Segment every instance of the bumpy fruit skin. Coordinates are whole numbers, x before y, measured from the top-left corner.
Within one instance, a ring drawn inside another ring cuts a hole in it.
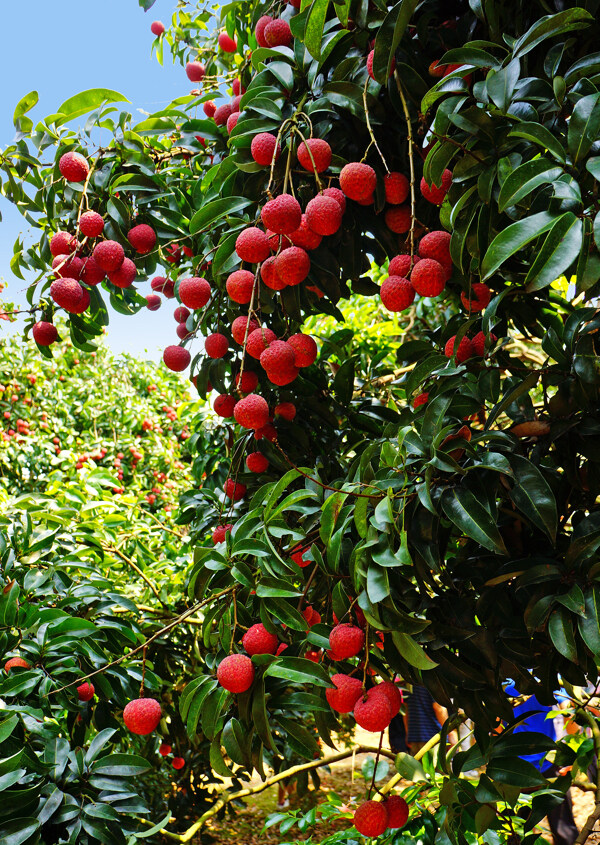
[[[249,332],[246,344],[246,350],[249,355],[258,360],[269,344],[277,339],[275,334],[270,328],[262,327]]]
[[[473,356],[482,357],[485,355],[486,336],[481,330],[472,338],[472,344]],[[490,333],[489,338],[490,346],[497,341],[497,337],[492,333]]]
[[[233,39],[225,32],[221,32],[218,37],[218,43],[220,48],[225,52],[232,53],[236,51],[237,47],[237,41],[234,37]]]
[[[168,756],[171,752],[172,750],[172,746],[166,743],[161,743],[159,747],[159,754],[164,757]]]
[[[406,205],[395,205],[387,209],[384,216],[385,222],[389,229],[395,233],[400,234],[408,232],[411,226],[411,217],[410,206]]]
[[[94,685],[86,681],[77,687],[77,692],[79,701],[86,702],[90,701],[94,697],[95,693]]]
[[[81,233],[86,237],[94,238],[100,235],[104,228],[104,221],[101,215],[93,211],[88,211],[81,215],[79,222],[79,228]]]
[[[258,440],[262,439],[263,437],[271,442],[277,442],[277,431],[274,426],[270,422],[267,425],[255,431],[255,439]]]
[[[153,228],[146,224],[139,224],[131,229],[128,233],[127,237],[129,242],[138,254],[148,254],[153,250],[156,244],[157,237]]]
[[[68,312],[73,313],[75,309],[81,301],[83,296],[83,289],[77,280],[68,278],[59,278],[52,282],[50,289],[50,295],[56,304],[63,308]]]
[[[387,202],[391,205],[398,205],[404,203],[408,197],[410,186],[409,181],[405,175],[399,172],[392,172],[384,176],[385,197]]]
[[[261,354],[260,359],[261,366],[266,370],[269,375],[273,372],[279,370],[288,370],[295,366],[295,352],[293,348],[289,343],[279,340],[275,340],[269,344],[268,348]]]
[[[52,268],[56,277],[71,278],[79,279],[83,269],[83,261],[78,256],[72,255],[57,255],[52,262]]]
[[[294,286],[299,284],[306,279],[310,270],[310,259],[306,251],[299,247],[293,246],[283,250],[276,257],[274,264],[276,272],[280,279],[290,286]]]
[[[289,236],[292,245],[300,247],[307,250],[312,250],[317,248],[320,244],[322,240],[322,236],[311,229],[308,223],[306,214],[303,214],[300,225],[296,231],[292,232]]]
[[[248,335],[259,327],[258,322],[253,318],[243,315],[236,318],[233,322],[231,328],[233,339],[239,344],[243,344],[247,333]]]
[[[53,256],[64,255],[71,253],[77,248],[77,240],[74,236],[67,232],[61,231],[57,231],[52,237],[50,241],[50,251]]]
[[[176,333],[179,339],[184,340],[192,336],[193,332],[189,331],[186,326],[185,322],[182,322],[177,325],[176,329]]]
[[[281,46],[289,47],[293,40],[293,38],[289,24],[285,20],[279,19],[275,19],[266,25],[264,32],[264,38],[268,46],[273,48]]]
[[[211,100],[204,103],[203,106],[203,110],[205,114],[208,118],[213,118],[215,114],[217,107],[214,101]],[[204,144],[205,147],[205,141]]]
[[[247,489],[245,485],[230,478],[228,478],[225,485],[225,490],[224,490],[226,497],[235,502],[240,501],[244,496]]]
[[[241,85],[241,81],[238,77],[232,81],[232,92],[234,96],[244,95],[243,94],[247,90]]]
[[[360,679],[339,673],[331,677],[336,689],[328,688],[325,693],[326,698],[331,708],[337,712],[342,713],[347,713],[352,712],[356,703],[363,693],[362,683]]]
[[[388,815],[388,821],[387,828],[394,829],[402,828],[406,823],[409,813],[409,808],[405,799],[400,796],[389,796],[383,803]]]
[[[374,76],[373,71],[374,50],[371,50],[367,58],[367,70],[370,77],[375,81],[377,81]],[[389,79],[395,70],[396,64],[395,58],[392,58],[392,62],[388,76]]]
[[[272,384],[279,386],[286,386],[295,380],[298,376],[300,372],[299,368],[294,366],[289,368],[273,369],[267,371],[268,377]]]
[[[11,669],[16,667],[21,668],[31,668],[31,665],[24,658],[17,656],[7,659],[3,669],[8,673]]]
[[[209,283],[203,277],[193,277],[184,279],[179,283],[178,294],[179,298],[184,305],[192,309],[197,309],[206,305],[210,298],[211,290]]]
[[[370,732],[379,733],[388,727],[393,716],[393,709],[391,703],[385,695],[375,693],[376,688],[373,688],[367,692],[365,697],[360,699],[356,704],[353,711],[355,720],[360,727]]]
[[[316,359],[318,352],[318,348],[315,340],[310,335],[306,335],[301,333],[298,333],[289,337],[287,343],[294,349],[295,359],[295,366],[301,368],[311,366]]]
[[[402,311],[411,305],[414,300],[415,295],[415,291],[412,285],[407,279],[394,275],[388,277],[382,285],[380,291],[381,300],[384,306],[391,312],[398,312]]]
[[[259,47],[267,47],[269,46],[266,40],[265,41],[264,31],[267,25],[273,21],[272,17],[268,15],[263,15],[258,21],[255,28],[255,36]]]
[[[270,133],[263,132],[256,135],[251,142],[251,155],[255,162],[262,166],[270,166],[274,156],[277,161],[281,153],[281,149],[276,137]]]
[[[165,29],[164,24],[160,21],[154,21],[151,25],[151,31],[154,35],[158,37],[164,33]]]
[[[336,200],[331,197],[320,195],[310,200],[306,208],[306,218],[310,229],[320,235],[323,236],[331,235],[338,231],[342,223],[342,212],[340,207]]]
[[[230,103],[225,104],[221,105],[215,110],[214,119],[217,126],[222,126],[226,125],[228,120],[232,113],[232,108]]]
[[[221,394],[214,400],[213,409],[217,415],[224,418],[228,418],[232,417],[236,401],[235,396],[228,394]]]
[[[39,346],[49,346],[58,340],[58,331],[52,323],[45,321],[39,321],[32,327],[32,334],[35,341]]]
[[[425,297],[437,297],[444,289],[447,278],[447,274],[441,264],[433,259],[422,259],[413,269],[411,273],[411,284],[419,295]]]
[[[250,394],[237,402],[234,409],[234,415],[236,422],[243,427],[256,430],[261,428],[269,422],[269,409],[266,400],[262,397],[256,394]]]
[[[59,161],[59,170],[61,174],[67,181],[80,183],[85,181],[89,172],[89,165],[84,155],[71,151],[62,155]]]
[[[431,203],[438,206],[442,204],[446,195],[448,192],[452,183],[452,171],[445,169],[442,174],[440,186],[432,185],[428,185],[424,177],[421,179],[420,188],[422,196]]]
[[[285,280],[279,277],[277,273],[275,264],[276,256],[271,256],[262,263],[260,271],[260,275],[263,282],[269,289],[276,290],[283,290],[287,285]]]
[[[346,207],[346,198],[342,190],[338,188],[333,187],[327,188],[323,191],[323,195],[335,199],[339,204],[343,214],[345,213]]]
[[[365,163],[353,162],[344,166],[339,177],[341,190],[349,198],[357,201],[368,199],[373,193],[376,187],[377,178],[374,169]]]
[[[79,303],[71,309],[71,313],[77,314],[81,314],[85,312],[89,306],[90,302],[90,295],[87,289],[83,288],[83,292],[82,297]]]
[[[167,367],[169,369],[175,372],[181,372],[189,366],[191,360],[191,356],[189,351],[180,346],[172,345],[166,347],[163,353],[163,361]]]
[[[373,800],[369,800],[360,805],[355,812],[353,821],[356,830],[364,836],[369,837],[377,837],[383,834],[387,828],[388,824],[388,814],[382,802],[377,802]]]
[[[451,236],[449,232],[441,230],[439,231],[433,231],[424,236],[419,243],[418,251],[421,258],[428,259],[434,259],[451,272],[452,268],[452,260],[450,254],[450,244]]]
[[[419,256],[414,256],[411,263],[411,256],[408,254],[401,254],[394,257],[389,263],[388,272],[390,276],[398,276],[402,278],[407,278],[411,270],[420,260]]]
[[[219,665],[217,671],[217,680],[223,688],[233,693],[242,693],[247,691],[253,683],[255,674],[254,667],[251,660],[248,656],[240,654],[234,654],[225,658]]]
[[[256,227],[249,227],[241,232],[236,240],[235,249],[240,260],[252,263],[256,263],[264,261],[271,253],[269,241],[267,234]]]
[[[331,163],[332,157],[332,151],[330,146],[325,140],[316,138],[310,138],[300,144],[297,151],[297,157],[300,164],[306,171],[321,173],[328,169]]]
[[[214,333],[206,337],[204,346],[205,352],[210,358],[217,359],[223,358],[229,348],[229,343],[226,337],[220,333]]]
[[[418,394],[413,401],[412,405],[414,410],[418,407],[427,403],[429,398],[429,392],[423,392]]]
[[[160,297],[156,294],[149,294],[145,296],[147,304],[146,307],[151,311],[157,311],[161,306],[161,301]]]
[[[383,682],[372,688],[371,692],[374,695],[378,694],[386,697],[392,707],[392,715],[394,716],[398,714],[402,703],[402,696],[395,683],[389,681]]]
[[[261,219],[266,228],[277,234],[289,234],[295,231],[300,226],[302,218],[302,212],[300,204],[294,197],[289,194],[281,194],[265,204],[261,212]]]
[[[214,545],[225,541],[227,533],[230,533],[233,527],[233,524],[224,524],[216,527],[212,534],[212,540]]]
[[[342,623],[334,627],[331,632],[329,638],[330,647],[339,660],[350,658],[355,656],[364,648],[365,642],[365,632],[360,628],[348,623]]]
[[[248,370],[244,370],[240,379],[240,374],[238,373],[235,378],[236,387],[243,393],[247,394],[253,392],[258,385],[258,376],[255,372]]]
[[[268,469],[269,465],[268,459],[260,452],[253,452],[248,455],[246,459],[246,466],[249,471],[258,474],[262,474]]]
[[[174,298],[174,282],[171,280],[160,276],[158,276],[151,280],[151,289],[162,294],[167,298]]]
[[[473,348],[471,340],[468,337],[464,336],[461,340],[456,351],[456,359],[457,363],[461,363],[472,357],[473,353]],[[445,344],[444,353],[447,358],[451,358],[454,354],[456,335],[450,338]]]
[[[178,756],[173,758],[171,764],[174,769],[178,770],[182,769],[185,765],[185,759],[181,757]]]
[[[95,286],[104,280],[106,276],[106,272],[101,268],[99,266],[93,258],[89,257],[83,259],[83,268],[81,274],[81,278],[88,286]]]
[[[131,286],[137,274],[137,269],[135,263],[130,259],[125,257],[120,267],[116,270],[108,273],[108,277],[111,283],[120,288],[127,288]]]
[[[228,134],[232,134],[231,133],[237,124],[240,117],[240,112],[236,112],[231,114],[226,123],[226,127]]]
[[[125,256],[123,248],[118,242],[111,240],[105,240],[96,245],[92,254],[93,259],[101,269],[108,273],[115,271],[121,266],[124,260]]]
[[[197,61],[192,61],[187,63],[185,67],[185,71],[189,81],[194,82],[198,82],[202,81],[204,77],[206,72],[205,68],[203,64]]]
[[[262,654],[274,654],[277,650],[279,643],[278,637],[270,633],[262,623],[256,623],[250,627],[243,637],[242,642],[243,647],[250,656]]]
[[[296,407],[293,403],[289,402],[282,402],[274,408],[274,416],[280,416],[284,419],[291,422],[295,418],[296,414]]]
[[[137,735],[147,735],[153,732],[157,727],[160,721],[162,713],[160,704],[156,700],[149,698],[139,698],[129,702],[126,706],[123,712],[123,718],[125,725],[129,731]]]
[[[465,309],[471,313],[482,312],[487,306],[491,299],[491,290],[485,283],[473,283],[469,292],[461,292],[461,301]]]

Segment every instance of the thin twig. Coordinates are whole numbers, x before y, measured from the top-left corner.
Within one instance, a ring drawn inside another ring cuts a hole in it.
[[[416,219],[415,169],[414,166],[413,133],[408,106],[397,69],[395,70],[394,75],[398,92],[400,97],[407,126],[407,134],[410,175],[411,218],[410,237],[410,245],[411,267],[414,254],[414,235]]]

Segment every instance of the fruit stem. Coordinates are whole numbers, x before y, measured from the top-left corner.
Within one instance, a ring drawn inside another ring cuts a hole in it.
[[[363,90],[363,102],[367,127],[371,140],[371,144],[373,144],[377,150],[385,168],[387,175],[390,171],[384,156],[378,144],[372,129],[369,114],[367,102],[367,92],[369,77],[367,76]],[[365,158],[369,148],[368,147],[363,160]]]
[[[411,260],[414,256],[414,234],[416,217],[415,178],[414,157],[413,144],[414,146],[412,125],[406,99],[398,73],[396,68],[394,75],[407,126],[407,134],[410,175],[411,218],[410,237],[410,252]]]

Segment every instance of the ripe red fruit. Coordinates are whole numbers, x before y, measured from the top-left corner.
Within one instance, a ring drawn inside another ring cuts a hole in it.
[[[373,800],[369,800],[360,805],[355,812],[353,821],[356,830],[364,836],[369,837],[377,837],[384,833],[388,825],[388,813],[382,802],[377,802]]]
[[[14,667],[25,668],[31,668],[31,666],[26,660],[18,656],[10,658],[5,662],[4,668],[7,673]]]
[[[214,333],[206,337],[204,345],[205,352],[210,358],[217,359],[223,358],[229,348],[229,343],[226,337],[220,333]]]
[[[211,290],[209,283],[203,277],[192,277],[183,280],[179,283],[178,296],[182,303],[192,309],[200,308],[206,305],[210,298]]]
[[[390,206],[386,211],[384,216],[385,222],[389,229],[395,233],[400,234],[407,233],[410,229],[412,220],[410,206],[406,205]]]
[[[55,303],[70,313],[76,308],[81,301],[83,296],[83,289],[79,282],[74,279],[66,278],[59,278],[52,282],[50,289],[50,294]]]
[[[218,43],[220,48],[225,52],[232,53],[236,51],[237,47],[237,41],[234,36],[233,40],[226,32],[220,32],[218,38]]]
[[[256,135],[251,142],[251,155],[255,162],[262,166],[271,166],[273,158],[277,161],[281,153],[281,149],[276,137],[269,133],[264,132]]]
[[[266,233],[256,227],[249,227],[241,232],[237,237],[235,247],[237,255],[242,261],[246,261],[250,263],[256,263],[264,261],[269,256],[271,251],[268,237]]]
[[[92,238],[99,236],[102,232],[104,228],[104,220],[101,215],[93,211],[88,211],[81,215],[79,222],[79,229],[84,236]]]
[[[267,231],[267,236],[269,240],[271,251],[276,253],[282,249],[288,248],[293,245],[288,235],[281,235],[268,230]]]
[[[465,309],[472,313],[484,311],[491,299],[491,289],[485,284],[476,282],[471,285],[470,292],[461,292],[461,301]]]
[[[332,158],[332,151],[330,146],[325,140],[316,138],[310,138],[300,144],[297,151],[297,157],[300,164],[306,171],[313,172],[322,173],[330,166]]]
[[[226,289],[229,296],[233,301],[239,304],[246,304],[250,302],[252,297],[252,292],[254,284],[254,274],[246,270],[237,270],[230,274],[226,282]]]
[[[214,101],[211,100],[204,103],[203,108],[205,115],[209,118],[214,117],[217,107]]]
[[[94,259],[90,257],[83,259],[83,268],[81,272],[81,278],[88,286],[95,286],[104,280],[106,276],[105,271],[101,269]]]
[[[235,396],[228,394],[220,394],[215,400],[213,406],[215,413],[221,417],[226,418],[232,417],[236,401]]]
[[[228,104],[223,104],[218,107],[217,108],[214,115],[214,119],[217,126],[226,125],[229,118],[233,112],[232,111],[231,104],[227,103]]]
[[[79,279],[83,269],[83,261],[78,256],[72,255],[57,255],[52,262],[52,268],[56,277],[72,278]]]
[[[190,352],[182,347],[177,345],[170,345],[163,351],[163,360],[167,368],[175,372],[181,372],[186,369],[189,365],[191,358]]]
[[[118,242],[111,240],[106,240],[97,244],[93,251],[92,256],[97,265],[106,272],[112,272],[117,270],[123,263],[125,256],[123,248]]]
[[[306,335],[301,333],[297,333],[289,338],[287,342],[294,350],[295,358],[295,366],[301,368],[311,366],[316,359],[318,352],[318,348],[315,340],[310,335]]]
[[[485,355],[486,340],[486,336],[481,330],[473,337],[472,342],[473,356],[482,357]],[[491,332],[488,337],[490,346],[494,344],[497,340],[497,337]]]
[[[246,90],[241,84],[241,79],[237,78],[232,81],[232,92],[235,97],[239,96],[244,94]]]
[[[324,196],[330,197],[336,200],[340,206],[343,215],[346,209],[346,199],[343,191],[338,188],[331,187],[333,188],[327,188],[322,192]]]
[[[401,254],[394,257],[389,263],[388,272],[390,276],[399,276],[403,278],[407,278],[410,271],[420,260],[419,256],[414,256],[411,263],[411,256],[408,254]]]
[[[88,176],[89,170],[89,165],[86,158],[82,155],[75,152],[71,151],[62,155],[59,161],[59,170],[61,174],[67,181],[74,182],[84,182]]]
[[[161,743],[159,747],[159,754],[164,757],[168,756],[171,752],[172,750],[172,746],[166,743]]]
[[[293,367],[279,368],[273,368],[267,371],[268,379],[274,384],[278,386],[284,386],[289,384],[297,378],[300,372],[299,368],[292,366]]]
[[[371,50],[367,58],[367,68],[369,76],[375,81],[377,81],[374,76],[373,71],[374,50]],[[391,77],[394,72],[396,65],[395,58],[392,58],[392,62],[388,76],[388,78]]]
[[[226,497],[231,499],[236,502],[242,499],[246,492],[246,486],[239,482],[234,482],[232,478],[228,478],[225,485],[225,493]]]
[[[260,275],[262,280],[269,289],[276,290],[282,290],[287,286],[286,282],[278,276],[275,265],[276,256],[270,256],[261,264]]]
[[[151,282],[151,286],[152,290],[162,293],[167,298],[174,298],[174,282],[171,280],[164,277],[156,276]]]
[[[321,620],[321,615],[313,607],[309,605],[301,612],[306,621],[307,625],[307,630],[311,628],[313,625],[318,624]]]
[[[447,278],[451,278],[453,265],[450,253],[450,244],[451,236],[449,232],[443,231],[433,231],[424,236],[420,241],[418,250],[421,258],[433,259],[439,262],[445,269]]]
[[[330,649],[335,653],[336,658],[340,660],[356,656],[363,649],[365,642],[365,634],[362,629],[349,623],[342,623],[334,627],[331,632],[329,638]]]
[[[422,259],[413,269],[411,273],[411,283],[418,294],[424,297],[436,297],[442,292],[445,286],[447,276],[445,271],[440,263],[432,259]]]
[[[268,47],[267,41],[265,40],[264,31],[267,25],[273,21],[272,17],[268,15],[263,15],[258,21],[255,28],[255,36],[259,47]]]
[[[137,274],[137,269],[135,263],[130,259],[125,257],[120,267],[114,271],[108,272],[108,277],[111,283],[120,288],[126,288],[131,286]]]
[[[233,524],[226,524],[224,525],[220,525],[215,528],[212,534],[212,540],[214,545],[225,541],[227,533],[230,533],[233,527]]]
[[[267,229],[276,234],[289,234],[293,232],[300,226],[302,218],[302,213],[300,205],[296,199],[290,194],[282,194],[267,202],[262,209],[261,214],[261,218],[263,223]]]
[[[418,407],[427,403],[429,398],[429,392],[422,392],[416,396],[412,404],[414,410]]]
[[[86,681],[77,687],[78,700],[85,702],[89,701],[93,698],[95,694],[95,690],[94,685]]]
[[[160,21],[154,21],[151,25],[151,31],[154,35],[158,37],[164,33],[165,29],[164,24]]]
[[[52,237],[50,241],[50,251],[53,256],[66,255],[74,251],[77,247],[77,240],[74,236],[67,232],[61,231],[57,231]]]
[[[405,175],[399,172],[392,172],[384,176],[385,197],[387,202],[392,205],[398,205],[404,203],[408,196],[410,187],[409,181]]]
[[[307,250],[312,250],[317,248],[321,244],[322,236],[314,231],[309,227],[306,214],[303,214],[300,225],[296,231],[292,232],[289,236],[292,245],[301,247]]]
[[[387,278],[382,285],[380,291],[381,300],[384,306],[391,312],[398,312],[402,311],[411,305],[414,300],[415,295],[415,291],[412,285],[407,279],[392,275]]]
[[[310,545],[306,546],[299,545],[290,550],[290,556],[294,563],[301,568],[306,568],[312,562],[310,558],[305,556],[310,550]],[[305,615],[307,619],[309,618]]]
[[[370,197],[373,193],[376,187],[377,178],[374,169],[365,163],[353,162],[344,166],[340,174],[340,186],[344,194],[351,199],[356,200],[364,200]]]
[[[340,228],[342,221],[342,212],[338,202],[334,198],[322,195],[318,195],[309,201],[306,208],[306,217],[308,225],[312,231],[323,236],[334,234]]]
[[[310,270],[310,259],[306,251],[299,247],[293,246],[283,250],[276,256],[274,264],[275,270],[277,274],[286,285],[293,286],[297,285],[306,279]]]
[[[35,341],[39,346],[48,346],[57,341],[58,339],[58,332],[56,328],[52,323],[45,321],[39,321],[32,327],[32,334]]]
[[[262,623],[256,623],[250,627],[243,637],[242,642],[243,647],[250,656],[261,654],[275,654],[279,643],[278,637],[270,633]]]
[[[246,394],[253,392],[258,385],[258,376],[256,373],[245,369],[240,378],[240,373],[236,374],[235,381],[236,385],[241,392]]]
[[[159,296],[155,294],[146,294],[147,308],[151,311],[157,311],[161,306],[161,300]]]
[[[123,719],[126,727],[133,733],[139,735],[147,735],[153,732],[159,724],[162,714],[159,702],[150,698],[139,698],[129,702],[126,706],[123,712]]]
[[[233,339],[239,344],[243,344],[247,333],[248,335],[253,331],[260,327],[259,326],[258,322],[253,318],[243,315],[236,318],[233,322],[231,328]]]
[[[282,402],[275,407],[274,412],[274,416],[280,416],[288,421],[292,421],[296,415],[296,408],[294,404],[290,402]]]
[[[131,229],[128,233],[127,237],[129,242],[138,254],[147,254],[152,251],[156,244],[157,237],[153,228],[146,224],[139,224]]]
[[[452,183],[452,172],[447,169],[443,171],[441,178],[441,184],[437,186],[433,184],[429,186],[424,177],[421,179],[420,188],[422,196],[431,203],[438,206],[442,204],[445,197],[449,190]]]
[[[246,344],[246,350],[249,355],[255,359],[259,359],[262,353],[271,342],[277,340],[275,333],[270,329],[265,327],[261,327],[249,333]]]
[[[178,757],[174,757],[171,764],[174,769],[178,770],[182,769],[185,765],[185,759],[181,757],[177,756]]]
[[[402,702],[402,696],[395,683],[391,681],[383,682],[372,688],[371,691],[373,695],[377,694],[384,695],[388,700],[392,708],[392,715],[395,716],[399,712]]]
[[[260,356],[260,362],[265,370],[288,369],[295,366],[295,353],[293,347],[285,341],[277,340],[273,340]]]
[[[234,415],[236,422],[245,428],[252,429],[260,429],[268,423],[269,419],[269,409],[266,400],[262,397],[256,394],[250,394],[237,402],[234,409]]]
[[[248,690],[253,682],[255,674],[254,667],[251,660],[248,656],[240,654],[233,654],[223,659],[219,665],[217,671],[217,679],[222,687],[233,693],[242,693]]]
[[[178,306],[174,311],[173,315],[175,320],[179,323],[183,323],[187,321],[187,320],[190,315],[190,311],[186,308],[182,306]]]
[[[268,469],[269,463],[267,458],[260,452],[253,452],[248,455],[246,459],[246,466],[249,471],[258,474],[263,473]]]
[[[387,827],[390,829],[395,829],[403,827],[408,819],[409,809],[407,802],[400,796],[390,796],[384,800],[383,804],[388,814],[388,820]]]
[[[469,359],[473,354],[473,349],[471,340],[468,337],[464,336],[461,340],[456,351],[456,362],[461,363]],[[444,353],[447,358],[453,357],[456,337],[456,335],[450,338],[445,344]]]
[[[185,71],[188,78],[191,82],[199,82],[203,80],[206,72],[205,66],[201,63],[197,61],[191,61],[186,64]]]
[[[339,673],[330,678],[335,685],[335,689],[329,688],[325,691],[326,698],[331,708],[337,712],[342,713],[347,713],[352,712],[356,703],[363,693],[362,683],[360,679]]]
[[[355,720],[360,727],[370,732],[378,733],[386,729],[389,725],[393,716],[393,708],[388,698],[384,695],[376,693],[376,687],[368,691],[365,697],[360,699],[356,704],[353,711]]]
[[[279,19],[275,19],[268,23],[264,29],[264,39],[268,47],[274,48],[281,46],[289,47],[293,40],[293,38],[289,24],[285,20]]]
[[[77,314],[81,314],[85,312],[89,306],[90,302],[90,295],[87,289],[83,288],[83,292],[82,297],[78,304],[71,309],[71,313]]]

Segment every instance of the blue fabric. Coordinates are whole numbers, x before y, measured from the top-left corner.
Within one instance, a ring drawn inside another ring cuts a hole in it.
[[[407,735],[407,742],[426,742],[440,731],[441,726],[436,717],[433,708],[434,700],[429,691],[423,685],[414,685],[412,693],[407,697],[408,728]]]
[[[516,733],[530,731],[541,733],[556,741],[556,732],[553,719],[546,719],[547,714],[556,708],[541,704],[535,696],[530,696],[525,702],[513,708],[514,719],[521,719],[526,713],[532,713],[518,725],[512,732]],[[530,762],[543,773],[553,765],[545,757],[545,752],[531,755],[521,755],[521,759]],[[514,684],[510,684],[505,687],[506,694],[512,697],[518,697],[520,694]]]

